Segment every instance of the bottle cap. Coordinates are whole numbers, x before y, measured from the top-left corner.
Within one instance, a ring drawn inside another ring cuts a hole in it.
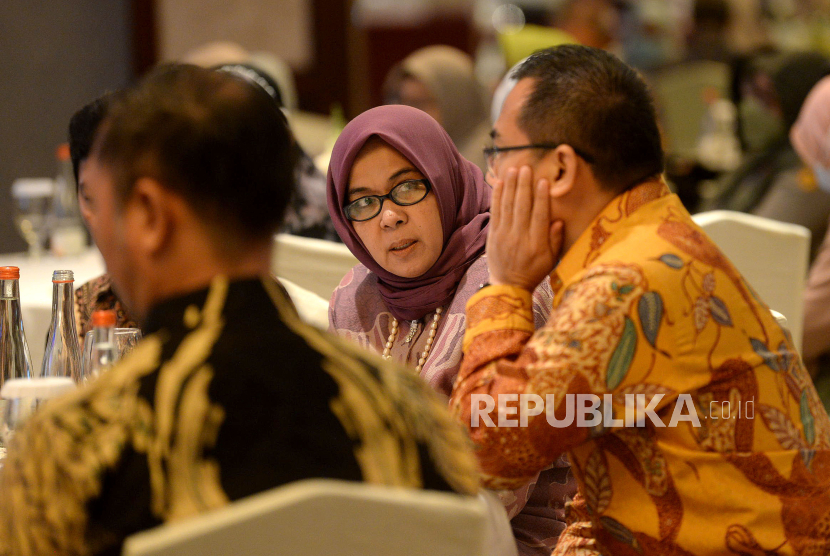
[[[4,266],[0,268],[0,279],[6,279],[4,280],[13,279],[19,279],[20,276],[19,267],[11,266]]]
[[[8,280],[9,279],[19,279],[20,276],[19,267],[11,266],[4,266],[0,268],[0,279]]]
[[[58,160],[63,161],[69,160],[71,158],[70,151],[70,147],[68,143],[62,143],[57,147],[56,152],[56,156]]]
[[[114,327],[116,324],[116,313],[112,310],[97,310],[92,313],[91,321],[94,328],[105,327]]]
[[[69,270],[55,270],[53,273],[52,283],[59,283],[74,282],[74,275],[73,271]]]
[[[12,379],[6,381],[0,390],[0,397],[5,399],[24,398],[49,399],[57,397],[76,388],[76,385],[72,379],[67,377],[42,377],[29,379],[23,378]]]

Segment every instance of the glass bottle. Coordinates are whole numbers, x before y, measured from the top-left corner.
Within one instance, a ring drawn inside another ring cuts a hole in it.
[[[53,290],[52,319],[47,337],[41,376],[46,377],[71,377],[77,384],[81,379],[81,365],[79,344],[75,322],[73,296],[74,273],[70,270],[55,270],[53,274]]]
[[[32,368],[30,354],[23,327],[19,294],[19,267],[0,267],[0,389],[8,381],[20,378],[32,379]],[[0,398],[0,420],[4,417],[7,403],[5,399]],[[4,445],[0,439],[0,446]]]
[[[101,310],[92,312],[91,320],[93,325],[92,344],[90,352],[88,367],[85,371],[84,381],[93,380],[112,366],[117,359],[117,352],[115,340],[116,313],[111,310]]]
[[[54,195],[52,205],[50,245],[51,253],[56,256],[71,256],[81,254],[86,247],[86,232],[80,214],[77,198],[75,181],[68,144],[64,143],[58,147],[56,154],[58,163],[58,173],[54,181]]]
[[[30,354],[23,327],[19,294],[19,267],[0,267],[0,388],[8,379],[19,378],[32,378],[32,368]]]

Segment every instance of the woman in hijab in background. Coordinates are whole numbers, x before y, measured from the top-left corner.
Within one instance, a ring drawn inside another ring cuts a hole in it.
[[[739,108],[740,131],[746,149],[745,158],[739,168],[720,181],[721,189],[715,197],[702,202],[701,210],[724,209],[746,212],[784,222],[799,224],[810,229],[813,239],[810,258],[814,256],[827,228],[827,214],[830,209],[830,194],[819,190],[790,143],[788,134],[808,93],[819,80],[830,72],[830,61],[821,54],[812,52],[759,54],[742,65],[742,71],[736,72],[733,95]]]
[[[401,104],[418,108],[426,112],[444,127],[462,156],[478,165],[485,172],[486,164],[482,151],[489,139],[490,125],[488,118],[489,100],[483,87],[476,78],[473,61],[466,53],[449,46],[439,45],[422,48],[410,55],[389,71],[384,86],[384,104]]]
[[[826,408],[830,411],[830,230],[824,237],[818,253],[811,267],[804,295],[804,320],[802,356],[813,377],[818,391]],[[791,143],[803,161],[812,171],[818,188],[830,196],[830,77],[825,77],[814,87],[805,101],[798,118],[790,132]],[[823,216],[830,219],[830,210]]]
[[[447,133],[427,113],[407,106],[395,105],[373,108],[349,122],[335,144],[328,173],[327,196],[332,219],[339,236],[361,263],[347,273],[331,298],[329,313],[330,331],[413,368],[437,391],[448,397],[461,363],[466,301],[488,280],[485,245],[489,220],[490,192],[480,168],[460,155]],[[576,489],[566,461],[561,460],[522,489],[502,496],[521,554],[550,554],[564,525],[564,502]],[[533,294],[536,327],[543,325],[551,309],[551,291],[547,280]]]

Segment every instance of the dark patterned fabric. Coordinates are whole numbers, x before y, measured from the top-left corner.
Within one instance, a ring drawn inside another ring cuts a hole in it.
[[[83,284],[75,290],[75,304],[76,322],[79,339],[83,348],[84,335],[92,329],[91,316],[94,311],[103,310],[114,310],[116,314],[116,327],[123,328],[139,328],[139,326],[127,312],[114,293],[109,275],[104,274]]]

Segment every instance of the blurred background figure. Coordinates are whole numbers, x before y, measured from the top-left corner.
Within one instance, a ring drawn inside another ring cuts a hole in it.
[[[297,141],[298,154],[295,175],[297,188],[281,228],[282,232],[300,236],[339,241],[328,213],[325,195],[325,175],[314,163],[312,158],[303,147],[303,142],[295,132],[295,128],[308,129],[306,125],[298,124],[296,112],[297,102],[296,88],[291,68],[276,56],[266,52],[249,52],[238,44],[227,41],[217,41],[200,46],[185,55],[182,61],[205,67],[215,67],[235,73],[265,89],[285,113]],[[313,143],[317,155],[324,148]]]
[[[96,131],[106,116],[108,109],[118,97],[118,93],[107,93],[78,110],[69,121],[69,146],[77,192],[80,212],[86,225],[90,230],[95,228],[89,221],[96,219],[86,192],[87,182],[87,160],[91,152]],[[78,286],[75,291],[75,315],[79,340],[82,350],[86,333],[92,329],[92,313],[101,310],[113,310],[116,315],[116,328],[139,328],[138,324],[115,294],[109,274],[104,274]]]
[[[827,215],[830,211],[830,195],[820,190],[791,145],[788,134],[810,89],[823,77],[830,72],[830,61],[822,55],[814,52],[785,53],[764,53],[745,59],[738,64],[733,79],[733,100],[738,108],[738,129],[745,153],[743,162],[735,171],[724,176],[705,194],[700,208],[704,210],[725,209],[751,213],[781,221],[803,225],[811,231],[813,237],[812,252],[813,257],[827,229]]]
[[[545,3],[525,1],[515,3],[523,8],[524,13],[531,16],[527,23],[518,29],[507,29],[499,35],[499,42],[503,50],[506,67],[511,67],[537,50],[561,44],[569,44],[576,43],[614,51],[620,53],[620,39],[621,11],[626,8],[627,2],[620,0],[553,0]]]
[[[729,2],[725,0],[694,0],[691,19],[686,35],[686,49],[685,58],[690,61],[705,60],[724,62],[729,62],[732,55],[732,49],[729,43],[729,31],[732,20]]]
[[[830,233],[824,235],[819,251],[811,267],[804,296],[804,322],[802,356],[815,381],[817,389],[826,408],[830,411]],[[798,118],[790,132],[791,143],[805,164],[812,170],[818,188],[830,195],[830,77],[825,77],[813,89],[805,101]],[[830,212],[825,212],[825,218],[830,217]]]
[[[462,156],[475,163],[485,172],[486,166],[482,150],[486,145],[489,137],[488,105],[489,100],[475,73],[473,60],[469,55],[453,47],[440,45],[419,49],[392,68],[387,76],[384,86],[384,103],[408,105],[424,111],[441,124],[450,136]]]

